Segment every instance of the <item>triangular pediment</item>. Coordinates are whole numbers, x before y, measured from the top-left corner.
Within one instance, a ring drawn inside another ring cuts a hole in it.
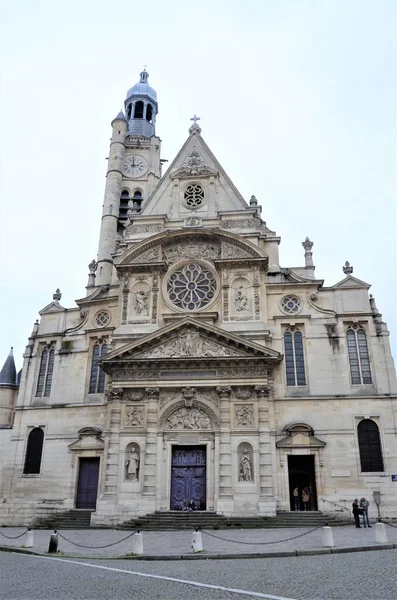
[[[204,359],[210,357],[214,359],[231,358],[235,359],[264,358],[271,362],[279,362],[283,356],[276,351],[256,343],[244,340],[238,336],[222,330],[217,327],[199,321],[191,317],[185,317],[178,323],[170,325],[139,340],[126,345],[111,352],[102,361],[105,372],[107,365],[115,362],[128,361],[166,360],[183,358],[188,359]]]
[[[62,312],[66,311],[66,308],[61,306],[58,302],[53,301],[41,310],[39,312],[40,315],[48,314],[53,313]]]
[[[89,450],[104,450],[104,441],[96,436],[82,436],[82,437],[69,445],[69,449],[74,451]]]
[[[301,432],[288,436],[275,443],[278,448],[321,448],[325,446],[325,442],[324,442],[312,435],[307,435]]]
[[[195,208],[193,214],[199,217],[216,217],[219,211],[246,210],[248,205],[206,143],[198,132],[192,132],[156,187],[142,211],[141,216],[158,215],[166,215],[171,220],[183,218],[192,214],[192,210],[185,206],[182,201],[185,186],[190,182],[196,182],[201,183],[204,190],[204,201],[201,206]]]
[[[345,278],[339,282],[330,287],[333,289],[338,288],[363,288],[368,289],[372,286],[371,285],[353,276],[350,275]]]

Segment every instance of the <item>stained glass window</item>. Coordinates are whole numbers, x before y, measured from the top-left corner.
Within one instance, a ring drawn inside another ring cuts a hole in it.
[[[300,331],[292,329],[285,332],[284,335],[284,350],[285,354],[286,376],[287,386],[299,386],[306,385],[305,370],[304,358],[303,339],[302,334]]]
[[[200,309],[204,307],[212,301],[215,295],[216,285],[216,280],[214,274],[209,270],[199,264],[188,264],[171,275],[168,281],[167,288],[169,298],[174,305],[182,309],[192,311]]]
[[[91,373],[90,378],[89,389],[89,393],[104,393],[105,377],[105,373],[99,365],[99,359],[107,353],[107,344],[98,342],[94,346],[92,356]]]
[[[42,352],[41,356],[39,373],[36,392],[36,397],[50,396],[53,374],[55,354],[54,350],[51,346],[47,346]]]
[[[365,331],[361,328],[356,329],[352,327],[348,329],[346,333],[348,354],[349,358],[351,381],[352,385],[368,384],[372,384],[372,379],[367,341]]]

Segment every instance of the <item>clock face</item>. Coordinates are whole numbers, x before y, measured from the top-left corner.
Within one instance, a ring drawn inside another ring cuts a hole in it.
[[[135,178],[139,177],[143,175],[147,172],[148,166],[146,159],[139,155],[133,154],[127,156],[124,160],[122,167],[123,174],[131,178]]]

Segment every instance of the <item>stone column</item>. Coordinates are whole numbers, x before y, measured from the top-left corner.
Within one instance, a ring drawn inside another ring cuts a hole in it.
[[[227,386],[218,386],[216,390],[218,394],[220,402],[220,425],[219,448],[219,497],[217,510],[227,515],[232,514],[234,509],[232,474],[231,444],[230,423],[230,403],[231,387]]]
[[[117,232],[118,215],[123,176],[121,169],[125,153],[125,140],[127,129],[127,123],[125,119],[117,117],[112,123],[113,128],[109,154],[107,177],[105,192],[98,250],[98,270],[96,284],[101,285],[110,284],[112,279],[113,260],[112,255],[115,251]]]
[[[150,503],[147,508],[149,510],[155,510],[156,506],[156,476],[157,454],[157,427],[158,409],[159,393],[160,391],[158,387],[151,387],[145,389],[147,404],[147,421],[146,442],[143,481],[143,496],[147,496],[146,501]]]
[[[258,400],[259,426],[259,482],[260,486],[259,503],[259,515],[275,515],[276,511],[276,505],[273,488],[272,461],[272,441],[270,436],[269,419],[269,400],[273,398],[273,389],[270,384],[255,386],[255,390]]]

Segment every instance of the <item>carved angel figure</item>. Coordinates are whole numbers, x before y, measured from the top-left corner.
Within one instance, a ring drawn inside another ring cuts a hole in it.
[[[136,292],[135,296],[134,309],[134,313],[138,316],[148,316],[148,308],[149,294],[145,290],[140,290]]]

